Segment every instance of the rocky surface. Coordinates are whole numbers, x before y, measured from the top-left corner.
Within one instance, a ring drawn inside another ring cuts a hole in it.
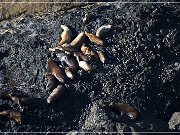
[[[101,3],[59,12],[55,14],[29,15],[24,14],[11,20],[5,20],[0,22],[0,90],[6,90],[12,88],[17,91],[28,94],[30,97],[34,97],[42,99],[34,106],[26,107],[22,113],[23,117],[23,124],[17,124],[12,121],[4,121],[0,119],[1,124],[0,129],[1,132],[10,131],[42,132],[73,131],[86,131],[90,132],[94,131],[109,132],[136,132],[171,131],[168,126],[168,121],[173,113],[180,110],[179,80],[180,66],[180,15],[175,4],[119,4]],[[48,48],[55,46],[59,39],[62,29],[59,28],[61,24],[68,25],[72,30],[74,37],[83,30],[93,33],[103,24],[111,24],[115,27],[102,39],[106,42],[105,47],[100,48],[92,44],[96,49],[102,49],[105,53],[108,60],[105,64],[99,63],[96,71],[90,73],[79,71],[75,80],[71,81],[67,84],[67,92],[64,98],[53,105],[47,105],[46,100],[48,94],[45,90],[46,81],[42,75],[47,72],[47,59],[50,55]],[[138,120],[133,122],[126,117],[112,110],[105,105],[106,101],[122,102],[134,105],[140,111],[140,116]],[[0,111],[11,108],[20,112],[18,106],[7,100],[0,100]],[[89,24],[85,25],[82,22],[83,15],[87,12],[92,15]]]
[[[172,116],[168,123],[169,124],[169,128],[172,129],[180,130],[180,112],[175,112]]]
[[[9,19],[9,18],[13,18],[20,15],[25,13],[26,14],[32,15],[37,14],[47,13],[52,14],[61,11],[71,9],[76,7],[80,7],[85,6],[88,4],[88,0],[84,0],[78,1],[80,0],[75,1],[78,3],[74,4],[70,2],[75,2],[72,0],[42,0],[44,1],[38,0],[14,0],[16,1],[10,0],[1,0],[0,7],[0,20]],[[60,3],[61,2],[63,3]],[[68,3],[65,3],[66,2]]]

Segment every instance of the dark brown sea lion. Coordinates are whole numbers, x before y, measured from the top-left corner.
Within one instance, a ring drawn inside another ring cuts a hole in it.
[[[35,105],[37,104],[37,100],[38,98],[23,97],[19,96],[21,97],[11,94],[9,94],[11,98],[12,101],[14,101],[14,103],[18,104],[20,108],[24,106]]]
[[[60,98],[64,96],[65,92],[65,85],[58,85],[57,88],[54,89],[47,99],[47,103],[50,104],[54,103],[55,102],[60,99]]]
[[[139,114],[138,110],[134,107],[126,103],[116,103],[112,102],[108,104],[108,106],[118,111],[118,112],[125,113],[132,119],[130,120],[136,120],[138,118]]]
[[[46,86],[46,90],[52,92],[60,83],[57,79],[56,77],[51,74],[46,74],[45,76],[48,80],[48,82]]]
[[[50,57],[48,60],[48,66],[53,76],[54,75],[60,82],[65,83],[66,83],[68,79],[63,69],[56,64]]]
[[[65,53],[59,50],[56,50],[55,53],[58,59],[61,61],[62,65],[66,66],[66,65],[73,71],[78,71],[79,67],[78,62],[75,56],[68,54]]]
[[[74,52],[73,54],[76,58],[77,60],[77,56],[78,57],[82,60],[86,62],[90,61],[89,60],[87,56],[86,56],[81,52]]]

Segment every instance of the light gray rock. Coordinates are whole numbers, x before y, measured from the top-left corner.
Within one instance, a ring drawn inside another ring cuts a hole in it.
[[[180,129],[180,112],[175,112],[172,116],[168,123],[169,124],[169,128],[172,129]]]

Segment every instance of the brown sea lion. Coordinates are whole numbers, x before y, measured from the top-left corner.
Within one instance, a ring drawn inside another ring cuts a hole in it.
[[[56,77],[51,74],[46,74],[45,76],[48,80],[48,82],[46,86],[46,90],[52,92],[60,83],[57,79]]]
[[[98,45],[103,46],[104,46],[104,42],[98,37],[93,34],[89,33],[85,31],[85,33],[91,42],[92,42]]]
[[[23,105],[24,106],[34,105],[37,104],[37,100],[38,98],[23,97],[17,95],[11,94],[9,94],[11,98],[12,101],[14,101],[14,103],[18,104],[21,109],[22,109]]]
[[[70,43],[72,39],[72,33],[70,29],[65,25],[61,25],[61,28],[64,30],[61,35],[61,38],[60,42],[56,45],[59,46],[60,46],[65,43]]]
[[[66,65],[73,71],[78,71],[79,67],[78,62],[75,56],[68,54],[64,53],[63,51],[57,50],[56,49],[55,53],[57,57],[61,62],[62,65],[66,66]]]
[[[97,53],[101,62],[104,63],[106,62],[106,59],[104,53],[101,51],[97,51]]]
[[[86,36],[85,32],[82,32],[69,44],[75,47],[80,49],[80,48],[85,41],[86,37]]]
[[[66,83],[68,79],[63,69],[56,64],[50,57],[48,60],[48,66],[53,76],[54,75],[60,82],[65,83]]]
[[[87,56],[86,56],[81,52],[74,52],[73,55],[77,58],[78,57],[82,60],[86,62],[90,61],[89,60]]]
[[[59,49],[58,47],[59,50],[73,52],[80,51],[80,49],[83,43],[85,42],[86,36],[84,32],[82,32],[70,43],[64,43]]]
[[[20,113],[16,111],[10,110],[6,110],[1,112],[0,111],[0,116],[7,117],[11,119],[14,119],[17,123],[21,124],[22,122],[22,117]]]
[[[134,107],[126,103],[116,103],[112,102],[108,104],[108,106],[118,111],[119,112],[127,114],[131,119],[132,120],[136,120],[138,118],[139,114],[138,110]]]
[[[50,104],[54,103],[55,102],[64,96],[65,92],[65,85],[58,85],[57,88],[54,89],[47,99],[47,103]]]

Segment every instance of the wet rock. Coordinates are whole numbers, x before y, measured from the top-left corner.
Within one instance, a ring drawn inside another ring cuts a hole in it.
[[[178,130],[180,129],[180,112],[175,112],[172,116],[168,123],[169,125],[170,130],[171,129],[175,129]]]

